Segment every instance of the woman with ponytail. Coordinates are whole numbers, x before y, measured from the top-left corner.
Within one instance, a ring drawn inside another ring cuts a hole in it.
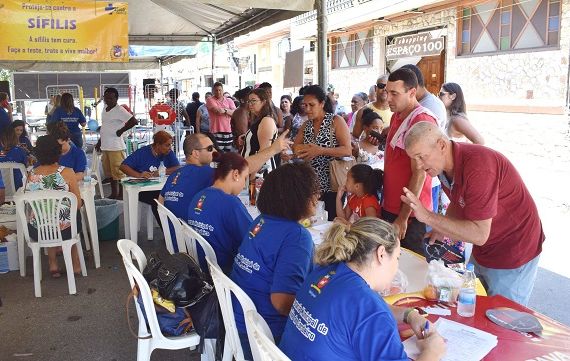
[[[397,270],[400,251],[399,239],[392,225],[380,219],[364,217],[350,226],[336,222],[325,235],[325,241],[316,249],[315,260],[320,267],[311,272],[298,292],[290,313],[280,345],[281,350],[292,360],[311,360],[315,361],[336,360],[408,360],[399,336],[397,322],[408,323],[418,338],[418,344],[421,351],[418,361],[439,360],[445,353],[445,342],[430,323],[429,331],[425,327],[427,321],[414,309],[389,306],[378,293],[388,289]]]
[[[237,153],[230,152],[221,154],[217,160],[217,165],[214,171],[214,182],[212,186],[198,192],[189,203],[188,209],[187,223],[209,243],[215,252],[218,264],[225,273],[229,273],[235,255],[252,220],[247,210],[237,196],[244,187],[249,173],[249,166],[247,161]],[[200,249],[199,256],[202,269],[208,269]]]

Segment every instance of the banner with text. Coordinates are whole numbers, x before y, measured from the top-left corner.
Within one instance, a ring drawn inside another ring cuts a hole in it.
[[[2,19],[2,32],[0,36],[0,60],[19,60],[71,62],[125,62],[129,61],[128,42],[128,4],[123,2],[84,1],[76,0],[34,0],[27,2],[8,0],[0,0],[0,19]]]

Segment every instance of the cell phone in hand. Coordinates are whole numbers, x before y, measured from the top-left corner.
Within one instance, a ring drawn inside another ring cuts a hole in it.
[[[373,130],[372,129],[369,133],[369,136],[376,138],[378,141],[382,141],[384,138],[381,134]]]

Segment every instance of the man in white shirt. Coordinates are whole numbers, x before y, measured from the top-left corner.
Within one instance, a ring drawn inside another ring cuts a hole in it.
[[[112,177],[111,184],[111,192],[110,199],[122,199],[122,188],[118,182],[125,176],[119,168],[125,158],[125,151],[126,147],[123,139],[122,134],[136,125],[137,121],[134,116],[121,106],[117,105],[118,97],[118,91],[114,88],[107,88],[104,93],[104,102],[107,106],[103,110],[101,118],[102,122],[100,129],[100,138],[95,147],[97,151],[102,151],[102,164],[106,177]]]

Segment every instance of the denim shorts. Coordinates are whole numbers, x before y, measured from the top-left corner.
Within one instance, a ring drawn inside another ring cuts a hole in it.
[[[525,306],[528,304],[534,285],[536,277],[540,255],[518,268],[512,269],[499,269],[489,268],[480,266],[472,256],[470,262],[474,265],[476,275],[486,283],[487,287],[487,291],[490,296],[499,294]]]

